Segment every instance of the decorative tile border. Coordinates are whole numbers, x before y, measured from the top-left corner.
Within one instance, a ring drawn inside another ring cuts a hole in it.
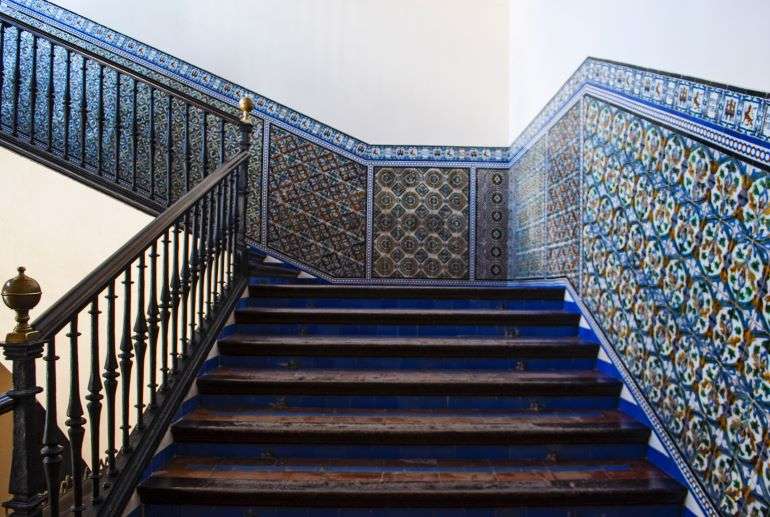
[[[696,125],[690,131],[702,131],[704,138],[716,139],[751,158],[770,163],[770,95],[691,78],[593,58],[586,59],[533,121],[509,147],[378,145],[369,144],[238,85],[44,0],[1,0],[0,10],[9,15],[23,14],[34,19],[38,25],[49,25],[162,74],[191,87],[204,94],[235,106],[239,97],[247,93],[255,99],[256,114],[276,124],[280,123],[340,153],[349,153],[352,158],[381,165],[409,162],[422,165],[426,162],[451,162],[463,164],[511,164],[577,93],[587,85],[594,85],[684,117]]]

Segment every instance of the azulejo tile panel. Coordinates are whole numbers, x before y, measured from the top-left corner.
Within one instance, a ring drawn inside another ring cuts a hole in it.
[[[507,275],[507,238],[508,216],[508,169],[477,169],[476,212],[476,279],[494,280],[505,279]]]
[[[635,378],[703,485],[725,515],[768,515],[770,511],[770,436],[768,429],[770,399],[770,298],[768,291],[770,227],[770,173],[681,134],[641,118],[628,111],[589,97],[586,102],[584,154],[583,298]]]
[[[386,278],[466,279],[469,275],[469,210],[470,170],[465,168],[405,168],[388,167],[375,169],[374,188],[374,238],[373,269],[375,277]]]
[[[267,245],[287,256],[304,262],[325,273],[338,277],[363,277],[365,273],[366,249],[366,167],[280,128],[272,127],[270,131],[268,194],[268,222]]]
[[[545,269],[545,223],[546,143],[545,139],[539,139],[510,170],[509,190],[511,190],[509,232],[512,237],[509,241],[509,277],[514,278],[526,278],[543,276]]]

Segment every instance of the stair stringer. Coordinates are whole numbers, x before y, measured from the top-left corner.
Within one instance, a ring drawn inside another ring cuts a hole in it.
[[[619,403],[619,410],[633,417],[647,426],[651,432],[647,447],[647,460],[686,486],[688,491],[683,515],[717,517],[721,515],[691,469],[683,454],[669,435],[660,419],[643,393],[637,382],[609,341],[591,312],[586,306],[570,281],[564,278],[543,281],[519,281],[523,284],[534,283],[538,285],[556,285],[565,287],[565,310],[580,314],[580,338],[600,344],[600,349],[597,359],[597,369],[621,381],[623,385]]]

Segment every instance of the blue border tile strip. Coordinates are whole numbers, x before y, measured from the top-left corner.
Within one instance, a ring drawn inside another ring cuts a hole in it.
[[[302,136],[362,162],[375,162],[379,165],[434,162],[486,165],[511,163],[526,148],[576,94],[588,85],[598,86],[608,91],[618,93],[692,121],[694,131],[702,131],[704,138],[714,138],[714,144],[730,146],[733,151],[747,153],[746,157],[770,164],[770,95],[691,78],[593,58],[586,59],[534,120],[509,147],[375,145],[366,143],[265,97],[127,36],[44,0],[1,0],[0,10],[10,15],[25,15],[40,25],[49,25],[115,54],[167,76],[207,95],[234,106],[242,95],[251,95],[255,100],[257,115],[277,125],[292,129]]]

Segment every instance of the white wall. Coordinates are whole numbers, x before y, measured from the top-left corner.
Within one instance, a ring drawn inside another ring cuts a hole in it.
[[[58,299],[150,221],[150,217],[124,204],[4,148],[0,148],[0,173],[6,206],[0,213],[0,233],[4,242],[0,249],[0,283],[16,275],[16,267],[23,264],[27,269],[27,274],[39,281],[43,291],[41,302],[32,313],[33,319]],[[13,328],[13,313],[2,304],[0,308],[0,339]]]
[[[510,105],[510,139],[515,138],[537,114],[588,55],[769,92],[770,88],[770,68],[767,64],[770,45],[770,0],[647,0],[511,0],[510,47],[511,100]]]
[[[56,3],[289,106],[371,144],[508,145],[507,0],[131,0],[56,0]]]

